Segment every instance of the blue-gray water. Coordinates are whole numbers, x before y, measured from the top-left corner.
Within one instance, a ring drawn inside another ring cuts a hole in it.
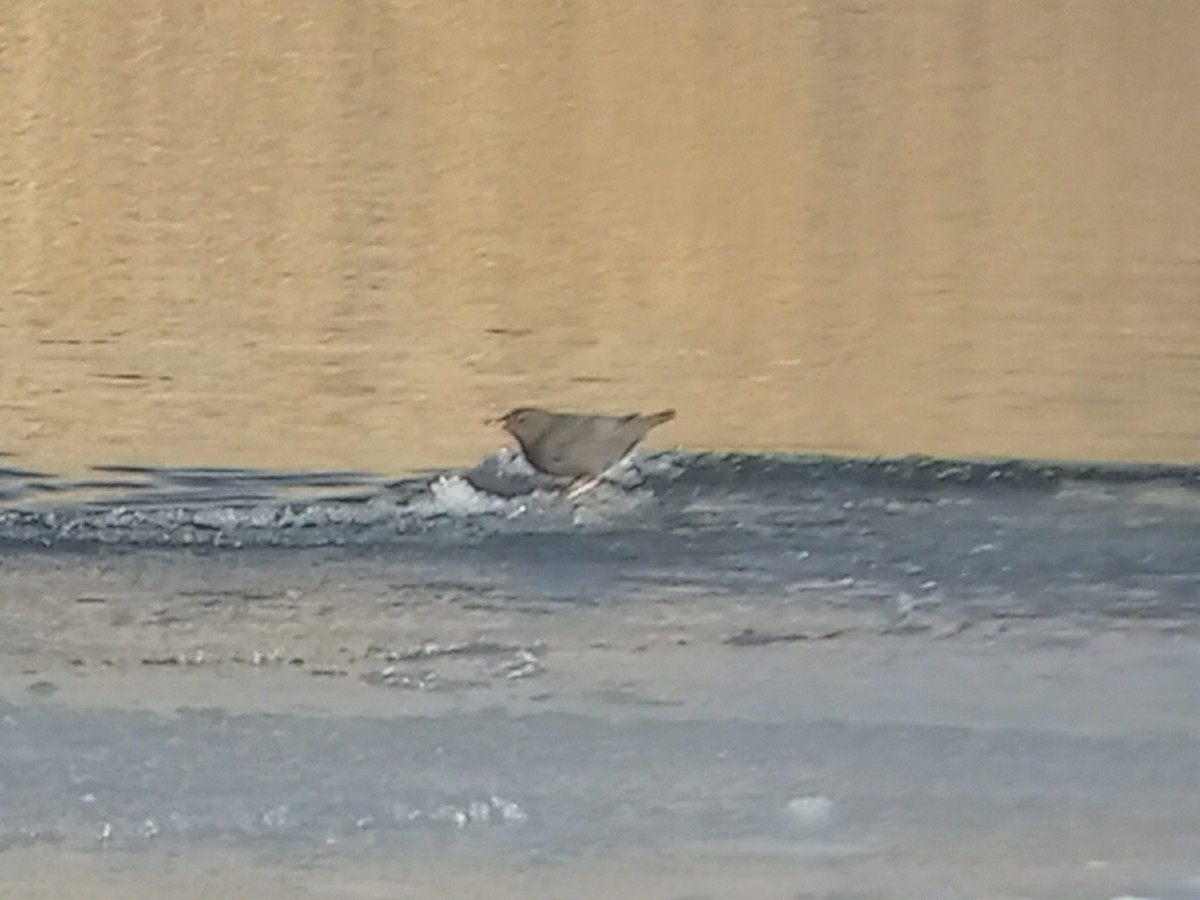
[[[399,480],[358,473],[295,473],[199,469],[103,469],[92,482],[70,484],[12,467],[3,473],[0,663],[7,692],[0,702],[0,848],[142,855],[250,849],[287,866],[315,851],[414,862],[479,853],[500,865],[570,865],[582,856],[642,853],[789,866],[778,887],[812,894],[824,878],[850,896],[964,896],[948,886],[976,865],[977,896],[1067,896],[1196,897],[1200,835],[1200,470],[918,459],[856,460],[672,453],[637,458],[617,479],[576,501],[534,486],[518,461],[502,455],[470,473],[440,472]],[[909,873],[888,888],[887,870]]]
[[[1127,615],[1200,611],[1200,468],[939,460],[922,458],[863,460],[675,452],[639,458],[612,483],[571,502],[554,489],[534,489],[518,461],[502,455],[472,472],[448,472],[397,480],[356,472],[293,473],[235,469],[100,467],[97,479],[68,483],[11,467],[0,472],[9,508],[0,512],[0,540],[12,547],[350,548],[442,563],[449,574],[506,571],[526,589],[567,599],[595,600],[631,581],[693,582],[768,591],[813,577],[861,579],[916,595],[952,591],[966,604],[975,596],[1041,609],[1122,609]],[[473,487],[472,481],[504,490],[499,494]]]

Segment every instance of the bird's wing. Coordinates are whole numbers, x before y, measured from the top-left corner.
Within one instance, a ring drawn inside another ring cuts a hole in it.
[[[546,467],[555,474],[575,477],[595,474],[597,448],[612,438],[602,417],[581,417],[565,422],[544,435],[539,443],[539,450]]]

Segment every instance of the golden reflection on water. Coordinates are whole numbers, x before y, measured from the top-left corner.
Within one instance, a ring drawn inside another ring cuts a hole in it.
[[[697,448],[1198,461],[1200,452],[1200,5],[1188,0],[975,0],[971,2],[710,2],[422,0],[263,0],[47,0],[10,5],[0,23],[0,445],[26,464],[70,473],[99,462],[403,469],[469,463],[503,441],[482,419],[519,403],[620,412],[674,406],[681,414],[653,439]]]

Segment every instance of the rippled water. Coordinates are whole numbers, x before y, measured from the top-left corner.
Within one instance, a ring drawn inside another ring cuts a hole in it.
[[[637,455],[609,483],[575,500],[534,484],[524,463],[505,452],[474,467],[392,480],[366,473],[109,466],[80,481],[9,468],[0,477],[9,496],[0,515],[10,656],[20,667],[15,700],[0,704],[0,763],[7,785],[0,815],[0,850],[34,849],[129,852],[140,864],[234,845],[290,868],[318,853],[340,878],[365,860],[405,865],[470,856],[484,876],[548,863],[570,867],[593,851],[729,858],[738,878],[777,877],[776,887],[829,870],[837,883],[885,898],[898,858],[918,885],[970,864],[972,876],[994,885],[1042,855],[1025,896],[1064,896],[1086,858],[1101,860],[1086,876],[1113,896],[1123,884],[1185,884],[1186,844],[1196,833],[1195,630],[1200,610],[1200,469],[1162,466],[1096,466],[910,458],[874,460],[674,452]],[[166,710],[141,708],[156,695]]]
[[[143,1],[16,3],[0,29],[0,448],[21,453],[22,465],[82,475],[94,463],[403,471],[469,464],[499,443],[482,419],[526,402],[615,413],[673,406],[681,413],[651,445],[772,452],[967,455],[1196,462],[1200,436],[1200,7],[1186,0],[1126,3],[758,2],[527,4],[270,0],[262,3]]]
[[[636,457],[608,483],[572,502],[556,490],[533,486],[524,460],[506,452],[470,470],[446,471],[392,482],[366,473],[106,467],[95,480],[61,481],[18,470],[3,473],[10,507],[0,513],[0,538],[11,546],[342,547],[401,549],[409,558],[437,560],[444,578],[462,577],[497,560],[520,561],[535,590],[565,597],[600,596],[626,578],[655,576],[767,592],[812,578],[851,578],[919,596],[950,590],[1049,609],[1125,606],[1133,614],[1171,608],[1200,611],[1200,572],[1194,549],[1200,545],[1200,469],[1162,466],[1098,466],[926,459],[863,460],[675,452]],[[500,493],[473,485],[504,486]]]
[[[539,855],[710,841],[756,870],[767,856],[795,861],[769,895],[783,896],[806,861],[869,860],[838,885],[812,883],[805,896],[876,896],[860,882],[879,852],[886,897],[897,861],[941,877],[924,850],[953,844],[971,867],[1011,846],[1015,872],[1040,852],[1064,867],[1059,881],[1006,884],[1005,896],[1061,896],[1085,861],[1107,896],[1188,882],[1197,818],[1195,615],[1200,612],[1200,153],[1200,6],[1193,2],[774,3],[216,2],[47,0],[8,9],[0,20],[0,498],[6,691],[0,710],[0,863],[24,845],[172,853],[179,848],[349,847],[393,854],[492,845],[524,866]],[[637,456],[612,484],[570,502],[505,453],[485,417],[526,402],[611,413],[675,406],[680,414]],[[1128,844],[1149,868],[1128,881],[1101,868]],[[378,652],[402,614],[424,643]],[[275,644],[299,645],[332,629],[306,662]],[[456,630],[515,627],[508,641]],[[589,642],[600,618],[621,640]],[[342,672],[332,702],[306,708]],[[343,647],[335,620],[358,615]],[[856,627],[812,625],[854,613]],[[983,895],[959,882],[939,896]]]

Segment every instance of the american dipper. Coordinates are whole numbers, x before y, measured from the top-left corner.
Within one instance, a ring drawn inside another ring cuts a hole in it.
[[[496,421],[517,439],[526,459],[535,469],[553,476],[574,479],[567,497],[577,496],[597,485],[604,474],[623,459],[645,436],[649,430],[674,418],[675,410],[668,410],[650,415],[632,414],[624,416],[611,416],[553,412],[538,408],[521,407],[511,411]]]

